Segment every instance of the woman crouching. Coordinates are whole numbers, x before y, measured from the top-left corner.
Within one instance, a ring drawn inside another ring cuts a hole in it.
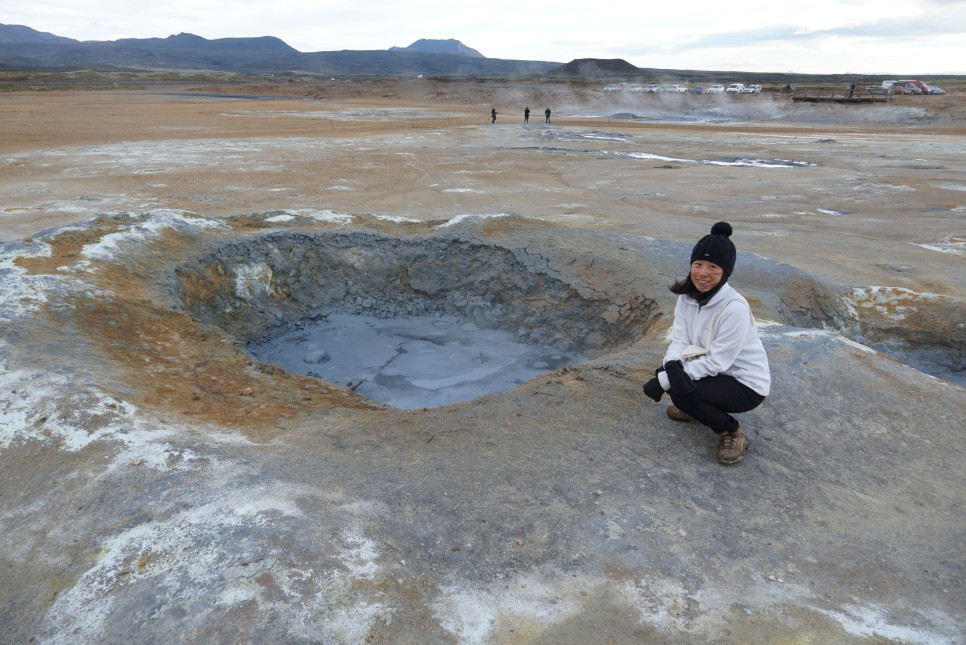
[[[759,406],[770,392],[770,374],[767,355],[758,335],[753,315],[746,299],[727,283],[736,262],[736,249],[730,238],[733,228],[726,222],[719,222],[693,247],[689,275],[671,286],[669,290],[678,295],[671,332],[671,342],[656,376],[643,386],[645,394],[657,402],[667,391],[673,404],[666,410],[669,418],[684,422],[695,420],[708,427],[720,436],[718,459],[721,464],[734,464],[741,461],[750,441],[732,414],[746,412]]]

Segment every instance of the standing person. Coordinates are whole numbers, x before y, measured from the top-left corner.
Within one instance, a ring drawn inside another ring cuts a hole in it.
[[[491,109],[491,124],[495,123],[497,115],[497,111],[496,111],[495,107]]]
[[[551,121],[551,111],[549,107],[548,106],[545,110],[545,123],[550,125]]]
[[[526,106],[524,112],[524,124],[528,124],[529,120],[530,110],[529,106]]]
[[[671,343],[655,376],[643,386],[645,394],[658,403],[666,391],[674,404],[667,409],[669,418],[684,422],[695,420],[719,434],[718,462],[728,465],[741,461],[750,441],[732,414],[746,412],[759,406],[769,393],[771,380],[767,354],[758,336],[753,315],[746,299],[727,283],[736,262],[736,249],[731,240],[732,226],[726,222],[719,222],[693,247],[689,275],[670,286],[671,291],[678,295],[671,331]]]
[[[853,97],[856,86],[855,82],[852,82],[849,87],[848,99],[852,99]]]

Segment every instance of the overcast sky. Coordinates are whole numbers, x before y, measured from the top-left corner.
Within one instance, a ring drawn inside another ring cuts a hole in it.
[[[816,73],[966,74],[966,0],[693,0],[686,2],[563,0],[538,1],[390,0],[168,0],[151,4],[124,0],[4,0],[0,6],[0,23],[25,25],[34,29],[80,40],[159,37],[185,32],[206,38],[276,36],[301,52],[378,49],[408,45],[421,38],[453,38],[491,58],[568,62],[576,58],[621,58],[639,67]]]

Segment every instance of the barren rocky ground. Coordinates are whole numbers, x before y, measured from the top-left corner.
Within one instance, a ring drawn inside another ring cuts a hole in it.
[[[867,105],[798,104],[778,96],[621,98],[561,84],[447,83],[415,80],[0,94],[0,642],[142,642],[512,643],[667,642],[962,643],[966,634],[962,518],[966,248],[966,109],[960,92]],[[259,363],[244,353],[245,341],[269,328],[294,324],[320,306],[402,305],[418,295],[430,306],[517,328],[577,337],[590,359],[501,393],[441,408],[401,412],[345,389]],[[665,286],[685,270],[690,245],[721,218],[734,224],[739,260],[732,283],[751,299],[772,364],[773,396],[741,420],[756,440],[746,460],[732,469],[717,465],[711,432],[672,422],[639,391],[661,357],[673,302]]]

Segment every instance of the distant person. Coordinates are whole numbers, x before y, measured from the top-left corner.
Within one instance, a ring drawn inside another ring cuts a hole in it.
[[[746,299],[727,283],[736,262],[736,249],[730,238],[733,228],[726,222],[719,222],[692,248],[689,274],[669,287],[678,296],[670,335],[671,341],[663,360],[663,364],[643,387],[645,394],[657,403],[667,391],[673,404],[666,411],[672,420],[684,422],[695,420],[719,434],[718,462],[727,465],[741,462],[750,441],[732,414],[750,411],[760,405],[769,393],[771,380],[767,355],[758,335],[753,315]]]
[[[547,124],[551,124],[551,111],[549,107],[547,107],[544,112],[545,116],[545,123]]]
[[[530,108],[527,106],[524,111],[524,123],[527,124],[529,123]]]
[[[494,107],[491,111],[491,124],[495,123],[497,116],[497,112],[495,108]]]
[[[789,82],[784,87],[782,91],[783,93],[790,94],[792,93],[792,87]]]
[[[853,97],[856,86],[855,82],[852,82],[849,87],[848,99],[852,99]]]

